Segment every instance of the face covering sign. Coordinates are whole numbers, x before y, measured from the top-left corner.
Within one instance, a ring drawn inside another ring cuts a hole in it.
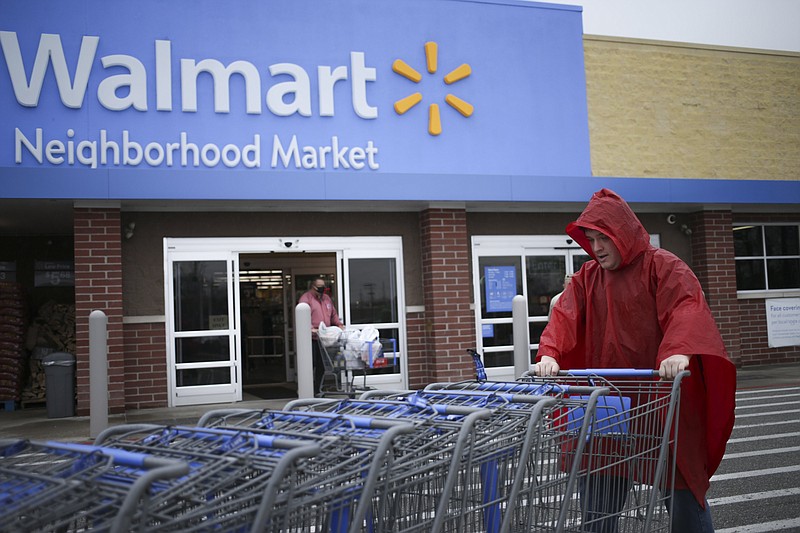
[[[769,299],[765,300],[768,337],[768,345],[770,348],[791,346],[796,346],[800,345],[800,298],[782,298],[778,299]]]

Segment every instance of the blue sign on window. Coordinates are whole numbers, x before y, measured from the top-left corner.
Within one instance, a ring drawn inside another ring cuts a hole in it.
[[[482,337],[485,338],[493,338],[494,336],[494,324],[482,324]]]
[[[484,268],[486,307],[487,312],[508,312],[512,311],[512,302],[513,298],[516,294],[516,269],[512,266],[488,266]]]

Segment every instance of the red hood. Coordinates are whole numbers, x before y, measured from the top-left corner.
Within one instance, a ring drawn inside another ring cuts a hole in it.
[[[613,242],[619,251],[622,259],[620,267],[630,264],[635,258],[649,248],[650,244],[649,235],[637,217],[625,201],[613,191],[604,188],[594,194],[587,206],[575,222],[568,224],[566,231],[592,258],[596,258],[589,243],[584,234],[583,228],[596,230],[608,236]]]

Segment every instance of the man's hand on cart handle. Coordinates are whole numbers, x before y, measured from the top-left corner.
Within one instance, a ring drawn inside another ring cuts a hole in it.
[[[689,366],[690,356],[679,354],[675,354],[663,360],[659,368],[659,377],[666,380],[673,380],[682,371],[686,370]]]
[[[548,356],[541,356],[540,361],[534,365],[534,374],[538,376],[556,376],[560,370],[560,367],[555,358]]]

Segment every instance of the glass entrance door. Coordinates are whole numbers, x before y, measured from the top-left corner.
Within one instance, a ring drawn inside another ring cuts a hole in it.
[[[188,253],[170,252],[166,264],[168,337],[173,341],[168,344],[170,406],[204,403],[229,402],[241,400],[241,382],[238,362],[239,358],[239,307],[237,303],[238,266],[236,257],[229,253],[201,252]]]
[[[402,270],[402,250],[398,248],[379,249],[374,247],[369,249],[349,249],[344,251],[343,271],[345,283],[343,287],[344,309],[343,319],[346,325],[364,330],[369,327],[378,329],[382,350],[381,356],[371,368],[367,368],[368,384],[374,387],[389,389],[405,388],[406,360],[401,356],[405,342],[405,324],[402,311],[404,307],[403,294],[399,287],[403,279]]]
[[[477,350],[483,354],[487,373],[491,379],[514,379],[512,298],[517,295],[523,295],[527,302],[527,318],[529,329],[529,346],[532,360],[538,347],[539,338],[547,323],[550,300],[563,289],[564,276],[576,271],[588,256],[577,245],[565,246],[565,238],[553,236],[474,236],[473,241],[474,299],[476,305]]]
[[[285,382],[295,381],[295,363],[293,322],[297,293],[305,282],[322,273],[332,281],[333,296],[345,324],[362,328],[371,326],[379,330],[381,338],[385,340],[382,365],[368,370],[367,385],[378,388],[403,389],[407,388],[406,342],[402,239],[398,237],[336,237],[254,238],[164,238],[169,406],[208,403],[241,401],[247,354],[251,353],[277,364],[283,360],[284,366],[271,374],[276,381],[285,369]],[[257,285],[259,281],[275,282],[274,289]],[[273,319],[268,328],[265,319]],[[249,336],[254,346],[248,347]],[[289,251],[286,242],[293,243]]]

